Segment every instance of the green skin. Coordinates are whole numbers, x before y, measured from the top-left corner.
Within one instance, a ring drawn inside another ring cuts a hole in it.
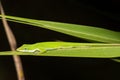
[[[35,52],[40,53],[46,53],[44,52],[54,50],[63,49],[67,49],[78,48],[82,49],[86,48],[90,49],[88,48],[95,48],[99,47],[103,48],[116,46],[120,46],[120,44],[111,44],[97,43],[82,43],[68,42],[39,42],[41,43],[29,44],[25,44],[18,48],[17,51],[24,52],[28,52],[37,53]]]

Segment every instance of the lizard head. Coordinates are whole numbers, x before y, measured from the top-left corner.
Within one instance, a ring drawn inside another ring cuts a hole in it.
[[[38,51],[40,52],[40,50],[31,46],[30,44],[25,44],[20,47],[16,49],[18,50],[16,51],[23,52],[37,52],[35,51],[39,52]]]

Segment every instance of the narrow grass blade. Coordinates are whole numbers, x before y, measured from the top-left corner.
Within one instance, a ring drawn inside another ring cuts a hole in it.
[[[120,43],[120,32],[117,32],[101,28],[94,27],[82,25],[72,24],[64,23],[49,21],[38,20],[25,18],[18,17],[12,16],[6,16],[6,17],[9,21],[13,21],[14,22],[26,24],[34,26],[36,26],[52,30],[66,34],[71,35],[76,37],[85,39],[90,40],[101,42],[114,43]]]
[[[24,52],[10,51],[0,52],[0,55],[5,55],[3,56],[12,55],[25,55],[40,56],[50,56],[65,57],[79,57],[94,58],[113,58],[120,57],[120,47],[118,46],[116,47],[98,47],[84,48],[79,48],[65,49],[60,49],[48,51],[44,53],[34,53]]]

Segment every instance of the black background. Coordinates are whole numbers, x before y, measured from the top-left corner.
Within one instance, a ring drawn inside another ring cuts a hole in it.
[[[119,28],[120,24],[119,25],[120,20],[119,9],[119,5],[120,1],[118,0],[111,0],[107,1],[103,0],[55,0],[3,0],[2,2],[6,14],[9,15],[24,17],[28,18],[46,20],[62,22],[70,23],[87,25],[99,27],[108,29],[116,31],[120,30]],[[81,58],[75,58],[55,57],[41,57],[25,56],[21,56],[25,73],[26,80],[63,80],[67,79],[78,80],[82,79],[85,80],[89,79],[96,80],[112,80],[119,79],[119,74],[116,74],[120,72],[120,63],[115,62],[109,59],[101,59]],[[9,22],[9,24],[13,31],[16,37],[18,45],[18,47],[25,43],[33,43],[43,41],[54,41],[58,40],[65,41],[74,41],[79,42],[85,40],[80,39],[70,36],[52,31],[46,29],[34,27],[27,25],[17,23]],[[17,80],[16,74],[14,66],[14,63],[11,56],[0,56],[0,80]],[[0,49],[1,51],[10,50],[4,30],[2,26],[2,23],[0,23],[1,27],[0,28]]]

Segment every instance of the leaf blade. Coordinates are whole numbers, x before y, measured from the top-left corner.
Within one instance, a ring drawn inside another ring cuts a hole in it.
[[[85,39],[90,40],[101,42],[114,43],[120,43],[120,33],[118,32],[113,31],[101,28],[87,26],[83,25],[79,25],[73,24],[64,23],[49,21],[38,20],[25,18],[10,16],[6,16],[7,19],[12,21],[15,22],[26,24],[27,24],[40,27],[48,29],[59,32],[66,34],[71,35],[76,37]]]
[[[64,49],[60,49],[48,51],[44,53],[40,53],[34,54],[36,53],[22,52],[12,51],[0,52],[0,56],[4,56],[3,55],[5,56],[10,55],[23,55],[38,56],[49,56],[64,57],[79,57],[94,58],[113,58],[120,57],[120,53],[119,55],[120,51],[120,46],[116,46],[118,47],[98,47],[84,48],[78,48]]]

